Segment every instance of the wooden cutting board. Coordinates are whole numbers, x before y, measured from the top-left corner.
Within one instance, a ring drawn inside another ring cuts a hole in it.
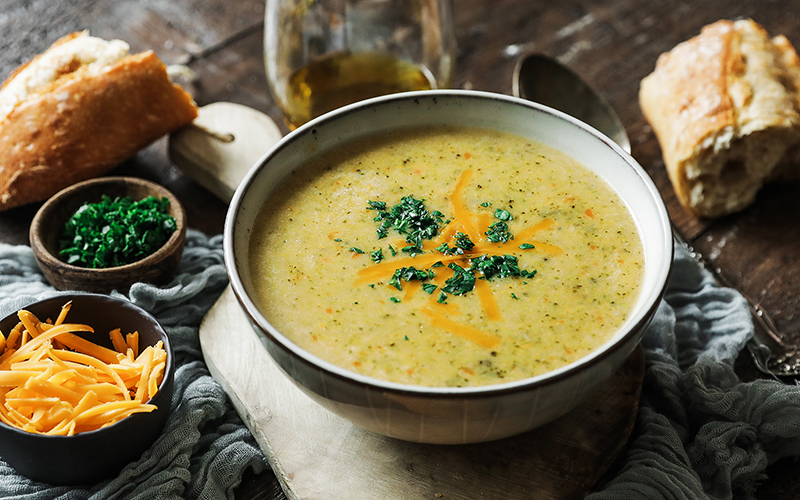
[[[471,500],[479,498],[512,500],[583,498],[597,483],[625,447],[636,417],[644,369],[643,352],[638,347],[618,372],[584,404],[558,420],[522,435],[489,443],[453,446],[410,443],[378,435],[356,427],[312,401],[288,380],[269,356],[239,306],[229,286],[211,309],[200,327],[200,341],[209,370],[224,389],[267,457],[289,500],[392,500],[422,499]]]
[[[268,459],[289,500],[376,500],[437,499],[564,499],[581,498],[594,487],[625,446],[635,420],[644,369],[643,353],[638,348],[618,373],[589,400],[569,414],[548,425],[522,435],[495,442],[461,446],[423,445],[384,437],[356,427],[310,400],[285,377],[263,348],[228,287],[200,326],[200,339],[208,369],[221,384]],[[216,103],[203,107],[193,127],[186,128],[170,136],[169,155],[178,166],[225,201],[229,199],[250,166],[281,138],[272,120],[255,110],[231,103]]]

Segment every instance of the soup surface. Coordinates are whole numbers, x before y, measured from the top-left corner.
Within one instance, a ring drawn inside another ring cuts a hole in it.
[[[643,271],[643,252],[636,226],[626,207],[606,182],[565,154],[522,137],[474,128],[435,127],[378,136],[341,146],[337,152],[313,160],[286,179],[257,217],[251,240],[249,262],[258,307],[273,326],[302,348],[340,367],[379,379],[424,386],[472,386],[501,383],[538,375],[577,360],[605,343],[624,322],[637,299]]]

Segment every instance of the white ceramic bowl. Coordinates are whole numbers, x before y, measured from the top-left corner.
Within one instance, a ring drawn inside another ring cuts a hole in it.
[[[306,124],[285,137],[251,169],[233,197],[224,228],[224,248],[226,264],[235,295],[272,358],[301,390],[325,407],[364,428],[392,437],[418,442],[458,444],[488,441],[514,435],[547,423],[576,407],[623,364],[638,342],[654,314],[665,289],[671,267],[673,246],[669,220],[659,193],[643,169],[611,140],[574,118],[535,103],[503,95],[482,92],[453,90],[405,93],[375,98],[336,110]],[[561,368],[532,378],[491,386],[456,388],[411,386],[369,378],[333,365],[301,349],[278,331],[261,314],[253,301],[248,259],[248,240],[257,213],[270,199],[271,193],[291,171],[311,158],[365,135],[430,124],[466,125],[509,132],[533,139],[567,153],[600,175],[617,191],[634,216],[644,246],[645,268],[642,292],[628,321],[608,342],[588,356]]]

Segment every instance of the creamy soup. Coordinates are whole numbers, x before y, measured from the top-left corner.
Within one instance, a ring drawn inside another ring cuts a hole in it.
[[[337,152],[314,160],[291,174],[258,215],[251,239],[249,258],[258,307],[271,324],[299,346],[333,364],[375,378],[407,384],[431,386],[474,386],[507,382],[542,374],[581,358],[605,343],[624,322],[637,298],[643,271],[643,250],[634,221],[619,197],[603,180],[565,154],[522,137],[480,129],[437,127],[379,136],[342,146]]]

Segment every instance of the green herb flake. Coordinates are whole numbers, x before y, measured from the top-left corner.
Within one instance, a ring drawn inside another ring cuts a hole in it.
[[[494,213],[494,216],[498,219],[502,220],[503,221],[508,221],[513,220],[513,217],[509,211],[501,209],[496,209]]]
[[[516,300],[520,300],[519,299],[512,291],[511,296],[512,298]]]
[[[469,238],[465,233],[457,232],[455,236],[455,246],[467,252],[472,250],[475,245]]]
[[[342,239],[340,238],[336,238],[332,241],[337,242],[342,242]]]
[[[163,246],[178,227],[175,218],[169,214],[169,201],[166,197],[159,199],[151,196],[135,202],[129,197],[113,198],[103,194],[99,203],[85,203],[67,220],[59,239],[59,256],[65,263],[86,268],[109,268],[129,264],[142,259],[153,253]]]
[[[446,304],[447,296],[445,292],[441,292],[439,297],[437,301],[439,303]]]
[[[437,234],[444,217],[442,213],[438,211],[429,212],[424,204],[424,200],[418,200],[411,196],[404,196],[400,203],[387,210],[385,202],[378,202],[370,201],[367,208],[379,210],[374,220],[381,223],[377,230],[378,238],[386,237],[390,228],[394,227],[397,232],[406,235],[406,241],[416,248],[416,253],[422,253],[422,240],[431,239]]]
[[[517,257],[510,255],[491,255],[485,254],[471,260],[471,265],[470,270],[479,272],[489,280],[494,277],[500,278],[522,276]]]
[[[366,253],[362,250],[356,247],[351,247],[349,250],[352,252],[359,254],[363,254]]]
[[[428,283],[423,283],[422,286],[423,290],[430,295],[431,294],[438,288],[437,285],[432,284]]]
[[[526,243],[524,243],[520,245],[519,248],[524,250],[529,249],[533,249],[536,247],[532,244]]]
[[[397,255],[397,252],[394,247],[390,244],[388,247],[393,257]]]
[[[401,301],[402,300],[395,297],[390,297],[390,300],[394,303],[400,303]]]
[[[484,207],[488,207],[491,206],[491,203],[489,202],[484,202],[480,204],[480,206]]]
[[[445,285],[442,287],[442,291],[445,292],[456,295],[462,295],[474,289],[475,281],[475,277],[471,271],[467,270],[455,263],[451,263],[447,266],[454,271],[454,275],[445,281]]]
[[[449,247],[448,243],[445,242],[435,248],[435,250],[445,255],[461,255],[464,253],[463,249],[456,247]]]
[[[490,225],[488,229],[485,233],[487,237],[491,242],[500,243],[506,243],[508,240],[513,239],[513,235],[508,231],[508,226],[505,222],[499,221]]]
[[[402,280],[407,282],[416,280],[421,281],[425,281],[434,277],[435,275],[433,271],[416,269],[415,267],[412,266],[408,267],[397,268],[389,282],[389,286],[393,286],[399,290],[402,290]]]
[[[372,252],[371,251],[370,257],[373,262],[377,263],[381,262],[384,258],[382,250],[380,248],[376,250]]]

